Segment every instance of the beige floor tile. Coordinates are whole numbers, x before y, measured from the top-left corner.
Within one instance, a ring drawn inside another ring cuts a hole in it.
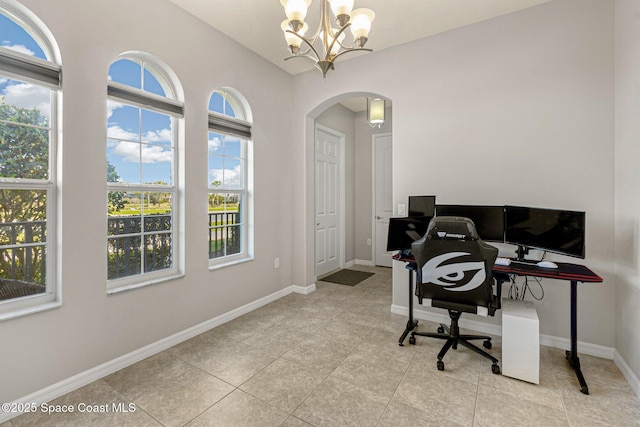
[[[233,390],[232,386],[181,360],[169,353],[163,352],[142,361],[106,377],[104,381],[125,397],[165,425],[182,425],[215,403]]]
[[[487,427],[502,426],[508,427],[515,426],[567,426],[569,425],[565,412],[563,408],[552,407],[533,402],[486,386],[480,385],[478,390],[474,421],[473,425],[478,427],[487,426]]]
[[[254,376],[240,387],[244,391],[290,414],[297,408],[326,377],[326,372],[315,369],[309,369],[296,363],[283,359],[278,359]]]
[[[279,426],[288,418],[288,414],[240,390],[236,390],[187,425],[190,427],[211,427],[215,426],[228,427],[247,427],[254,426],[258,427]]]
[[[415,408],[402,402],[396,398],[392,398],[376,427],[415,427],[419,426],[428,427],[460,427],[461,425],[445,418],[437,417],[430,413],[420,409]]]
[[[427,412],[438,418],[446,419],[462,425],[471,425],[473,421],[477,390],[477,383],[468,382],[451,375],[437,375],[441,372],[436,370],[435,366],[431,369],[421,369],[423,364],[418,362],[416,357],[412,363],[414,370],[410,368],[398,387],[395,396],[403,403]]]
[[[129,426],[160,426],[162,425],[139,407],[124,397],[103,381],[99,380],[46,404],[46,409],[51,408],[52,413],[42,412],[43,406],[39,406],[36,412],[23,415],[14,419],[10,425],[14,427],[33,426],[81,425],[92,426],[112,426],[116,425]],[[54,412],[64,407],[71,408],[73,412]]]
[[[297,408],[293,415],[315,426],[375,426],[388,403],[388,399],[375,394],[369,390],[360,388],[334,378],[329,377]]]
[[[339,365],[355,347],[355,344],[344,344],[324,338],[311,338],[299,344],[281,356],[283,358],[299,364],[308,368],[315,368],[322,371],[327,371],[327,375]]]

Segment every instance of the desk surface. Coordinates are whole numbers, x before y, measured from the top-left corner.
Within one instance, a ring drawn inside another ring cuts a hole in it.
[[[581,282],[589,282],[593,283],[602,282],[603,279],[587,267],[583,265],[568,263],[556,262],[558,268],[545,268],[537,266],[534,262],[526,262],[512,261],[509,266],[499,265],[494,265],[493,271],[510,274],[525,275],[548,278]]]
[[[535,261],[528,262],[526,261],[522,262],[513,260],[508,266],[502,265],[493,265],[492,271],[509,274],[526,275],[547,278],[572,281],[596,283],[603,282],[602,278],[587,267],[579,264],[556,262],[557,268],[553,269],[540,267],[536,265]],[[415,264],[415,259],[412,257],[402,256],[398,253],[393,256],[394,260]]]

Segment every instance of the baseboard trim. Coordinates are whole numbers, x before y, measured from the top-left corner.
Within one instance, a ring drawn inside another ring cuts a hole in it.
[[[580,353],[608,359],[614,359],[615,348],[598,345],[582,341],[578,341],[578,351]],[[462,317],[459,322],[460,326],[483,333],[501,336],[502,332],[501,326],[477,321]],[[542,334],[540,336],[540,344],[556,348],[565,349],[569,349],[571,345],[570,339]],[[428,320],[432,322],[449,324],[450,320],[447,314],[434,313],[419,309],[414,309],[414,317],[418,319]],[[408,308],[404,306],[392,305],[391,308],[392,313],[408,316]]]
[[[621,371],[627,380],[635,394],[640,398],[640,380],[617,350],[614,350],[613,360],[618,367]]]
[[[369,260],[362,260],[356,259],[355,262],[356,265],[370,266],[372,267],[374,266],[373,261]]]
[[[300,294],[308,295],[316,290],[316,285],[317,284],[313,283],[311,284],[306,286],[292,285],[291,290],[292,288],[292,292]]]
[[[30,394],[13,402],[19,407],[28,404],[39,404],[46,403],[133,364],[156,354],[193,337],[223,324],[292,293],[302,290],[312,292],[315,288],[315,283],[306,287],[296,286],[294,285],[276,292],[211,319],[119,357]],[[0,411],[0,424],[20,415],[22,413],[8,413]]]

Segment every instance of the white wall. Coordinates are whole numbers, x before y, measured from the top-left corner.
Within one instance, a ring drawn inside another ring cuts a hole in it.
[[[587,259],[583,261],[605,279],[603,284],[580,284],[578,296],[578,340],[610,348],[614,346],[615,279],[614,270],[614,159],[613,0],[557,0],[550,3],[410,43],[397,48],[379,51],[337,65],[322,85],[317,84],[321,77],[315,72],[295,76],[294,111],[295,141],[308,141],[309,120],[303,116],[315,117],[321,107],[345,93],[355,91],[379,93],[393,101],[394,197],[396,203],[404,202],[409,194],[436,193],[439,202],[513,204],[579,210],[587,212]],[[306,200],[294,204],[294,282],[300,284],[313,282],[311,246],[309,202],[314,178],[308,167],[313,158],[308,145],[296,148],[296,174],[306,178],[295,182],[295,194],[307,194]],[[545,279],[545,299],[537,304],[541,333],[569,339],[569,284]],[[394,304],[407,306],[406,278],[394,273]]]
[[[616,0],[615,6],[616,38],[615,52],[616,78],[616,143],[615,147],[616,211],[616,247],[617,277],[615,314],[616,324],[616,349],[638,378],[640,374],[640,191],[640,94],[640,2],[633,0]],[[635,392],[640,395],[640,387]]]
[[[291,77],[279,69],[168,2],[153,0],[112,0],[108,1],[64,0],[23,0],[23,4],[34,12],[49,28],[59,44],[63,62],[61,168],[61,261],[63,306],[58,309],[1,322],[0,402],[9,402],[164,338],[292,285],[291,228],[292,181],[291,135],[287,131],[292,115],[290,93]],[[110,296],[106,296],[106,190],[105,175],[106,153],[106,84],[109,65],[121,52],[139,50],[153,54],[169,65],[178,76],[185,92],[186,180],[184,184],[185,212],[186,265],[184,278]],[[253,111],[255,151],[255,261],[213,271],[208,270],[206,217],[207,201],[207,106],[211,91],[222,86],[232,86],[245,96]],[[274,269],[274,259],[280,257],[280,269]]]

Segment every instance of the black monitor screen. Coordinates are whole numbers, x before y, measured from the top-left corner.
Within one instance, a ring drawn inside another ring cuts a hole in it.
[[[505,242],[531,248],[539,249],[580,258],[585,258],[585,212],[523,207],[505,206]]]
[[[436,216],[453,216],[466,217],[470,219],[474,222],[479,237],[483,240],[498,242],[504,242],[504,206],[489,206],[467,205],[436,205]]]
[[[408,216],[412,216],[416,217],[423,216],[428,216],[433,217],[435,214],[435,202],[436,196],[409,196]]]
[[[413,242],[423,237],[427,230],[429,222],[433,218],[430,216],[424,217],[412,217],[390,218],[389,223],[389,227],[387,243],[387,251],[404,250],[410,250]]]

